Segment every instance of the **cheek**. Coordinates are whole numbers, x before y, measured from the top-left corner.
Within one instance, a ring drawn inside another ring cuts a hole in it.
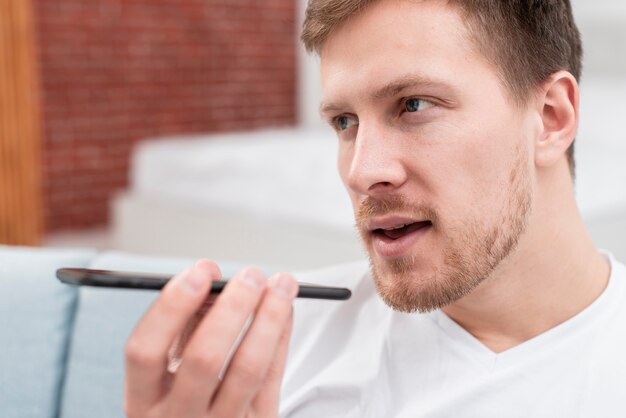
[[[440,149],[439,157],[445,157],[432,162],[430,167],[435,169],[441,174],[438,178],[438,185],[433,189],[439,191],[440,202],[444,205],[441,209],[454,217],[480,218],[492,216],[498,211],[509,187],[512,169],[516,164],[519,145],[511,135],[515,128],[505,129],[492,125],[478,129],[464,129],[463,133]]]

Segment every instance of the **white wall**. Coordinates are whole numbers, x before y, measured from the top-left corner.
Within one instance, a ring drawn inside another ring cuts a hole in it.
[[[573,0],[571,1],[574,11],[574,13],[577,19],[588,16],[597,16],[601,17],[612,16],[619,16],[626,19],[626,3],[622,0]]]
[[[598,77],[626,77],[626,28],[626,3],[622,0],[573,0],[574,14],[583,38],[584,62],[583,79]]]
[[[307,54],[298,40],[298,63],[299,67],[298,80],[298,121],[303,127],[310,128],[318,128],[324,125],[319,116],[319,105],[321,101],[321,82],[319,74],[319,58],[314,54]],[[298,0],[299,14],[299,19],[297,27],[299,31],[302,26],[307,0]]]

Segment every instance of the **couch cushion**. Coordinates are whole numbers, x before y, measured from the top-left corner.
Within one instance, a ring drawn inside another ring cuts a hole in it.
[[[124,417],[123,405],[124,360],[123,355],[124,345],[134,326],[159,293],[154,291],[129,290],[83,287],[79,289],[80,294],[69,360],[61,413],[61,418],[105,418]],[[192,264],[195,260],[132,255],[118,252],[108,252],[102,254],[95,259],[89,268],[166,273],[174,274]],[[224,276],[231,276],[235,270],[236,264],[220,264]]]
[[[4,418],[40,418],[57,416],[57,407],[63,380],[67,346],[76,299],[76,289],[62,284],[55,279],[55,270],[60,266],[86,266],[96,253],[90,250],[44,249],[0,246],[0,330],[0,345],[2,352],[0,356],[0,416]]]

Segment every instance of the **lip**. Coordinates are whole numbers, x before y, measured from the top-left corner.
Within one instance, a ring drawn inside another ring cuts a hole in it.
[[[367,229],[371,232],[378,229],[389,229],[397,227],[406,224],[410,224],[414,223],[428,221],[425,219],[417,219],[405,216],[385,216],[387,217],[376,218],[372,218],[367,224]]]
[[[397,258],[408,254],[418,243],[424,239],[432,227],[432,223],[426,221],[400,217],[389,218],[383,221],[373,222],[369,224],[375,228],[370,230],[374,250],[381,258]],[[381,234],[374,234],[373,230],[380,229],[389,229],[403,224],[414,223],[418,223],[423,222],[423,226],[398,238],[393,239]]]

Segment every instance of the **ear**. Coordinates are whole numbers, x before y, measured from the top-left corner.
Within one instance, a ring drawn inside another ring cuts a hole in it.
[[[577,81],[569,72],[559,71],[551,76],[543,85],[539,99],[539,111],[543,125],[543,130],[536,140],[535,147],[535,165],[544,167],[551,166],[562,158],[573,141],[578,127],[579,107],[579,89]]]

